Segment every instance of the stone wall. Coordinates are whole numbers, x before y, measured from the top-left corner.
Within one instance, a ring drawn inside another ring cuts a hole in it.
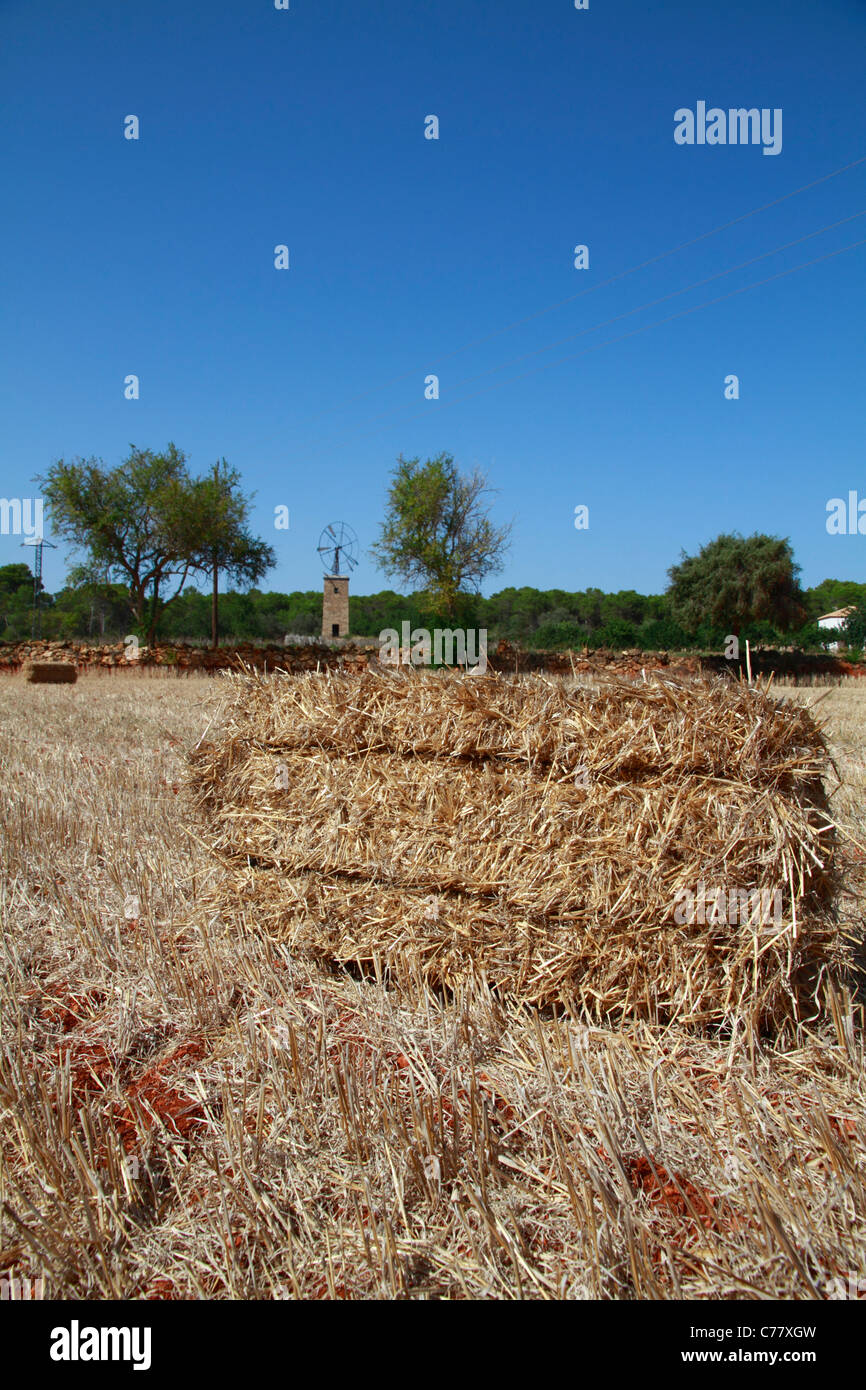
[[[364,648],[347,644],[336,648],[322,644],[274,645],[267,646],[244,644],[232,647],[207,648],[180,644],[165,644],[149,648],[141,645],[137,659],[130,659],[130,649],[120,644],[93,645],[81,642],[32,641],[12,644],[0,644],[0,672],[17,674],[28,661],[69,662],[81,672],[117,672],[175,670],[180,674],[240,668],[241,664],[257,669],[274,669],[278,667],[294,671],[323,669],[332,667],[349,668],[367,664]],[[376,647],[370,644],[365,650],[371,655],[375,653]]]
[[[82,673],[175,670],[178,674],[207,673],[247,666],[256,669],[283,669],[295,672],[322,669],[362,669],[377,658],[378,642],[366,638],[331,644],[307,641],[296,644],[257,646],[250,643],[216,649],[185,644],[169,644],[140,648],[138,660],[129,660],[129,649],[120,644],[96,645],[83,642],[34,641],[0,644],[0,673],[17,674],[30,661],[70,662]],[[501,640],[494,650],[488,650],[488,668],[503,672],[546,672],[565,675],[601,673],[616,674],[628,678],[639,677],[642,670],[663,668],[680,675],[712,671],[745,677],[745,661],[728,661],[720,654],[704,654],[603,650],[572,652],[527,651]],[[853,665],[831,654],[804,653],[792,650],[758,650],[750,653],[753,676],[775,675],[803,679],[866,676],[866,665]]]

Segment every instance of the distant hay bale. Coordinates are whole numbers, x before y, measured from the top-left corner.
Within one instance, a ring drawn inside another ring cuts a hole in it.
[[[233,678],[224,734],[216,745],[202,745],[192,757],[191,784],[213,848],[228,869],[222,896],[258,928],[323,961],[386,969],[394,982],[412,979],[451,989],[472,976],[536,1006],[567,1002],[600,1020],[640,1017],[716,1030],[738,1019],[747,1027],[777,1029],[812,1012],[821,975],[845,957],[834,915],[834,832],[821,779],[829,760],[824,738],[808,712],[732,681],[653,679],[634,685],[614,681],[593,692],[541,678],[368,673]]]
[[[32,683],[75,683],[78,675],[76,666],[65,662],[41,661],[32,661],[27,664],[26,671],[26,679]]]

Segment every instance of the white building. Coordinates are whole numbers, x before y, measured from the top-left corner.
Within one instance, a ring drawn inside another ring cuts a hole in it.
[[[848,606],[819,617],[817,621],[819,628],[834,630],[838,630],[842,628],[848,616],[855,611],[854,606]],[[829,644],[831,650],[837,650],[840,645],[837,641]]]

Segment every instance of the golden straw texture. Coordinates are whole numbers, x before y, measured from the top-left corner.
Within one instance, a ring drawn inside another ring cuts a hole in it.
[[[262,930],[319,959],[385,970],[394,982],[411,978],[451,990],[472,976],[536,1006],[569,1002],[599,1020],[641,1016],[713,1030],[740,1016],[752,1027],[772,1030],[813,1014],[822,971],[840,967],[845,952],[834,919],[833,829],[821,780],[829,762],[824,739],[808,711],[725,680],[613,682],[594,691],[543,678],[370,671],[348,674],[233,678],[223,734],[193,754],[191,787],[207,823],[209,844],[226,866],[225,901],[242,898]],[[762,893],[774,909],[760,917],[744,909]]]

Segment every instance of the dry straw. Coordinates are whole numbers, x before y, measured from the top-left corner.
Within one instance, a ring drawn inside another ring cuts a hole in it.
[[[814,1014],[827,969],[841,969],[845,952],[834,914],[834,831],[822,782],[829,758],[823,736],[808,711],[728,680],[610,682],[593,691],[546,678],[368,673],[234,678],[220,741],[196,749],[191,773],[194,796],[207,821],[209,842],[226,866],[223,906],[242,905],[263,931],[320,960],[384,970],[395,984],[409,979],[452,990],[473,976],[534,1005],[568,1003],[600,1021],[637,1016],[715,1030],[738,1019],[748,1027],[773,1031]],[[763,923],[709,908],[705,920],[682,921],[682,904],[700,888],[728,895],[764,892],[782,911]]]
[[[65,662],[55,662],[42,661],[28,663],[26,670],[26,679],[32,683],[75,683],[77,679],[77,668],[72,664]]]

